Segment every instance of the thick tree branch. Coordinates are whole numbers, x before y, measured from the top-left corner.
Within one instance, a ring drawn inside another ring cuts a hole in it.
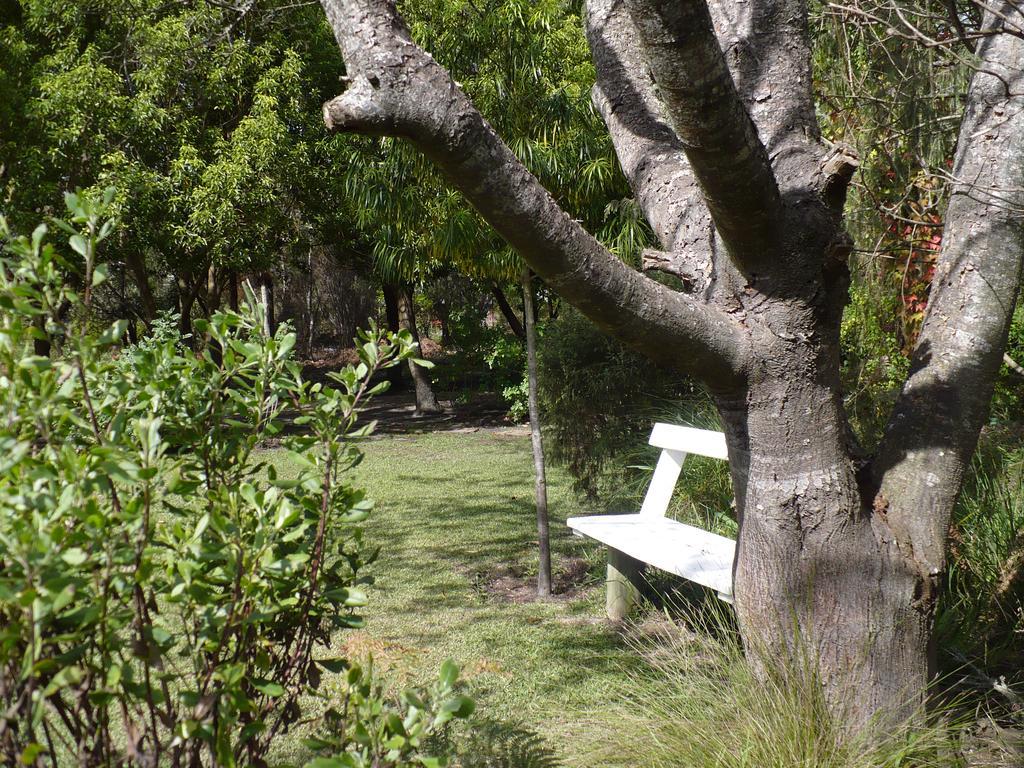
[[[500,311],[505,319],[514,335],[522,341],[526,341],[526,331],[499,285],[495,284],[491,286],[491,292],[495,299]]]
[[[982,63],[972,78],[954,166],[956,181],[948,207],[942,252],[932,284],[928,313],[913,357],[911,373],[895,406],[873,473],[879,488],[875,501],[877,534],[889,538],[932,579],[942,572],[948,516],[985,418],[995,377],[1000,364],[1020,284],[1024,247],[1024,78],[1019,64],[1024,58],[1024,39],[1005,32],[980,39],[977,51]],[[1014,13],[1011,2],[997,4],[1010,17]],[[985,26],[998,27],[997,20],[988,12]]]
[[[621,0],[588,0],[586,26],[597,77],[594,93],[594,102],[609,130],[621,166],[640,205],[666,253],[665,258],[652,268],[672,272],[710,275],[713,231],[710,215],[681,143],[664,117],[631,20]]]
[[[824,201],[833,209],[841,213],[845,205],[848,188],[854,174],[859,166],[859,158],[853,148],[839,144],[835,144],[820,162],[819,169],[815,179],[815,186]]]
[[[738,93],[716,36],[705,0],[625,0],[671,124],[681,142],[719,232],[732,258],[744,273],[766,272],[772,262],[783,210],[782,201],[769,158],[751,118]]]
[[[808,175],[822,154],[812,88],[811,50],[806,0],[750,0],[746,2],[731,0],[707,0],[718,37],[738,91],[757,127],[760,138],[767,150],[780,185],[785,193],[788,182],[807,183]]]
[[[487,220],[557,292],[577,306],[599,326],[656,359],[695,373],[713,387],[733,385],[743,367],[747,352],[738,324],[726,313],[655,283],[622,263],[566,213],[501,140],[443,68],[413,43],[391,0],[321,0],[345,58],[350,86],[343,94],[324,106],[325,122],[332,129],[405,136],[429,157]],[[689,339],[689,344],[679,345],[679,338]]]

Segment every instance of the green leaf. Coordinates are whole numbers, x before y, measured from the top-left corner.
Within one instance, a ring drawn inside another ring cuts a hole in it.
[[[88,243],[85,237],[80,234],[75,234],[69,238],[69,244],[74,251],[84,257],[86,257],[88,252]]]
[[[272,697],[277,697],[281,696],[285,693],[285,689],[278,683],[270,680],[265,680],[255,679],[251,681],[254,688],[265,695]]]
[[[453,661],[449,659],[442,664],[439,675],[440,680],[442,684],[448,687],[452,686],[457,681],[459,674],[459,667]]]
[[[51,610],[55,615],[72,602],[75,594],[75,589],[74,584],[68,584],[56,595],[51,606]]]
[[[128,325],[128,321],[123,319],[115,322],[99,337],[98,344],[102,346],[108,346],[119,342],[126,332]]]
[[[53,363],[49,358],[38,356],[27,356],[22,358],[18,362],[18,367],[27,370],[43,371],[52,368]]]
[[[106,263],[96,264],[93,271],[92,283],[93,287],[100,285],[107,280],[109,268]]]
[[[24,765],[32,765],[37,761],[38,757],[46,752],[46,748],[41,744],[34,742],[32,742],[25,747],[20,756],[20,762]]]
[[[83,564],[88,559],[88,555],[83,549],[76,547],[64,551],[61,555],[61,559],[69,565],[76,566]]]
[[[239,487],[238,491],[243,500],[252,506],[257,506],[256,489],[249,483],[242,483]]]

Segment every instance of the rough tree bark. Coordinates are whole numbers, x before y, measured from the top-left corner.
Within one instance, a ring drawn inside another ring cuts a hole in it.
[[[954,169],[957,176],[929,311],[906,385],[876,456],[865,455],[848,426],[839,382],[839,327],[847,296],[850,241],[842,222],[846,188],[857,164],[850,152],[822,143],[813,103],[806,0],[587,0],[587,31],[597,74],[594,96],[633,191],[663,249],[645,253],[645,266],[682,277],[683,291],[674,291],[624,265],[563,211],[495,133],[444,69],[414,43],[390,0],[321,0],[347,63],[347,89],[323,108],[328,128],[405,137],[427,155],[547,284],[606,330],[656,359],[704,382],[713,394],[726,432],[740,528],[735,577],[736,610],[749,655],[757,668],[800,655],[813,661],[832,712],[856,728],[877,714],[890,723],[919,709],[933,675],[932,632],[950,513],[983,421],[1021,278],[1024,161],[1023,40],[1002,28],[1018,12],[1010,1],[990,2],[976,52],[981,64],[973,76]]]

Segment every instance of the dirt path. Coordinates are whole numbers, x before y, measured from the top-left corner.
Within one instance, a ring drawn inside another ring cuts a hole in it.
[[[527,426],[510,423],[506,417],[507,407],[499,396],[483,393],[473,393],[467,397],[465,393],[438,393],[438,399],[445,411],[440,414],[416,415],[414,393],[381,394],[372,400],[362,417],[363,421],[377,420],[376,434],[381,435],[414,433],[419,432],[453,432],[482,430],[529,434]]]

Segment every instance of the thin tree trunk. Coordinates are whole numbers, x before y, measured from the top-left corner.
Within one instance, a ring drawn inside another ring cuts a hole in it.
[[[221,294],[221,287],[217,278],[217,272],[215,267],[212,263],[208,268],[207,272],[206,295],[206,309],[208,316],[213,314],[220,308]]]
[[[416,411],[417,415],[426,414],[437,414],[443,411],[433,391],[430,380],[425,368],[416,364],[410,359],[407,364],[414,383],[415,389]],[[410,332],[415,340],[419,343],[419,337],[413,308],[411,291],[400,289],[398,295],[399,324],[402,329]]]
[[[178,277],[177,282],[178,292],[179,332],[183,338],[191,336],[192,332],[192,322],[191,318],[192,308],[195,302],[197,290],[194,286],[190,286],[184,277]]]
[[[207,317],[211,316],[220,309],[222,287],[217,278],[217,272],[215,266],[211,263],[207,271],[206,297],[205,306]],[[222,347],[208,332],[204,336],[204,342],[211,358],[218,366],[222,359]]]
[[[450,322],[451,309],[447,301],[442,301],[435,303],[435,313],[441,327],[441,345],[446,349],[452,345]]]
[[[386,282],[382,287],[385,309],[385,318],[388,330],[393,333],[397,333],[401,329],[399,319],[399,297],[400,289],[398,285]],[[404,386],[402,366],[395,366],[385,370],[385,375],[390,384],[390,389],[397,391]]]
[[[306,352],[306,358],[312,358],[313,340],[315,321],[313,307],[314,279],[313,270],[313,252],[310,248],[307,259],[307,280],[305,300]]]
[[[1024,377],[1024,366],[1022,366],[1018,363],[1008,354],[1003,354],[1003,362],[1010,370]]]
[[[267,315],[271,335],[276,332],[277,325],[276,316],[275,288],[273,275],[269,272],[266,276],[266,284],[268,297],[267,308]]]
[[[240,304],[239,289],[239,276],[237,270],[232,270],[229,274],[229,305],[231,310],[235,312],[239,311]]]
[[[276,329],[275,327],[273,281],[272,277],[269,273],[265,273],[261,276],[260,285],[260,300],[265,309],[264,316],[264,332],[267,337],[272,337]]]
[[[501,312],[513,333],[521,340],[526,340],[526,333],[514,311],[500,287],[496,283],[492,287],[492,293]]]
[[[539,563],[537,587],[538,596],[545,597],[551,595],[552,584],[548,506],[543,442],[541,433],[537,387],[538,374],[536,348],[536,327],[534,313],[533,291],[530,270],[525,269],[523,275],[522,281],[528,368],[528,403],[535,474],[535,496],[539,550]]]

